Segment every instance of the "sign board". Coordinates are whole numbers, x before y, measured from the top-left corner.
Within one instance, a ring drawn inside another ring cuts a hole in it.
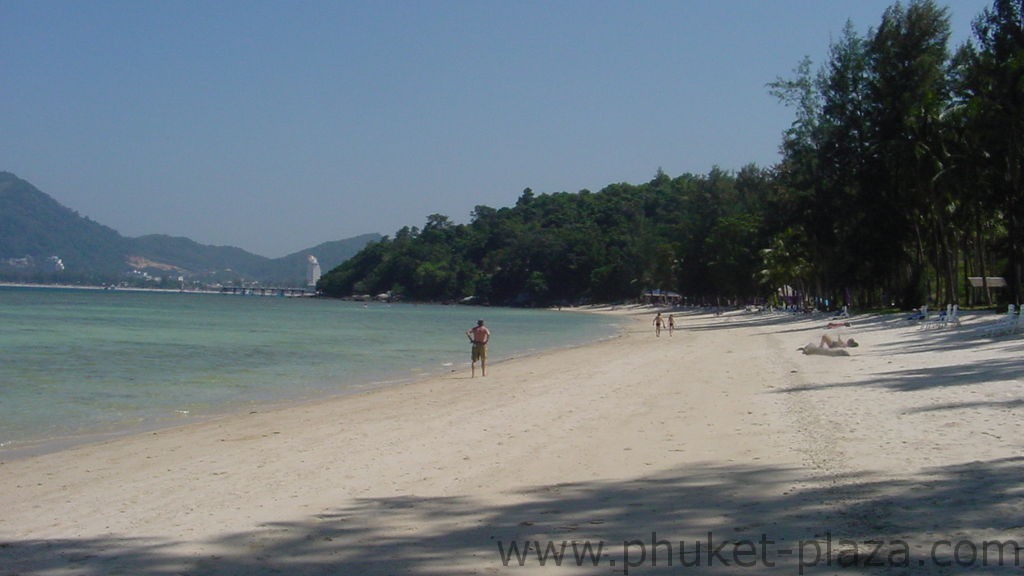
[[[987,288],[1005,288],[1007,285],[1005,278],[1001,277],[985,277],[985,282],[983,283],[982,277],[967,277],[973,288],[982,288],[987,284]]]

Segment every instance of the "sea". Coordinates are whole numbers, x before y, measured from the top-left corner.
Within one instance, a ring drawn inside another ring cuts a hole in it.
[[[40,452],[128,433],[183,424],[210,417],[398,385],[421,378],[469,369],[469,344],[464,332],[482,318],[493,334],[489,352],[489,370],[500,370],[501,360],[614,337],[620,329],[614,318],[581,313],[489,307],[350,302],[330,299],[186,292],[136,291],[0,286],[0,456]]]

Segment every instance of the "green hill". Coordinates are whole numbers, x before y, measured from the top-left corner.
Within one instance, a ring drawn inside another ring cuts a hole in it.
[[[128,245],[125,238],[112,229],[84,217],[62,205],[27,182],[7,172],[0,172],[0,262],[4,269],[16,269],[10,261],[16,259],[28,260],[35,263],[35,269],[46,269],[42,264],[49,257],[56,256],[61,259],[68,274],[78,277],[106,276],[123,271]]]
[[[164,235],[148,235],[129,240],[130,256],[140,258],[159,263],[169,263],[195,274],[207,274],[222,270],[231,269],[246,275],[252,274],[261,267],[272,261],[264,257],[255,255],[236,247],[203,245],[187,238]]]
[[[181,277],[199,282],[221,282],[256,281],[265,284],[300,286],[305,284],[307,256],[315,255],[324,270],[329,270],[352,256],[368,243],[381,237],[377,234],[368,234],[324,244],[280,258],[272,259],[253,254],[237,247],[203,245],[187,238],[164,235],[148,235],[136,238],[124,237],[114,230],[93,221],[64,206],[29,183],[8,172],[0,172],[0,280],[72,283],[112,283],[130,280],[134,282],[150,281],[158,277]]]
[[[272,284],[285,284],[296,278],[305,279],[307,267],[307,258],[310,254],[315,256],[324,272],[331,270],[352,257],[368,244],[383,238],[380,234],[372,233],[341,240],[328,242],[275,259],[264,262],[251,271],[252,275]]]

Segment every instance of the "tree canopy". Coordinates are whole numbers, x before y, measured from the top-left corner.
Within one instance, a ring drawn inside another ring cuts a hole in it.
[[[1024,0],[996,0],[975,19],[972,40],[951,50],[949,12],[931,0],[915,0],[886,9],[878,26],[861,35],[850,22],[829,48],[827,61],[816,68],[809,57],[797,64],[793,77],[770,82],[768,90],[796,111],[794,121],[781,140],[781,162],[768,169],[749,164],[736,172],[715,167],[706,174],[671,177],[659,169],[649,183],[613,183],[598,192],[536,194],[527,187],[512,208],[474,207],[469,224],[455,224],[445,215],[431,215],[422,229],[407,227],[371,246],[323,277],[318,287],[330,296],[386,292],[416,300],[450,301],[473,297],[501,305],[634,299],[647,289],[674,290],[695,301],[772,299],[783,285],[792,287],[809,300],[859,306],[918,306],[927,302],[967,304],[990,295],[969,290],[968,276],[1005,276],[1009,286],[1002,296],[1020,302],[1024,256]]]

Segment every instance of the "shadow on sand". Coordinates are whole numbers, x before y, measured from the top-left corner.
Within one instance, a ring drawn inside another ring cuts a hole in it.
[[[805,471],[755,462],[740,464],[705,463],[622,481],[598,481],[523,488],[500,505],[463,497],[402,497],[348,500],[339,486],[338,507],[302,519],[284,518],[249,531],[224,535],[208,541],[176,541],[121,537],[0,542],[0,576],[33,574],[91,576],[142,574],[154,576],[398,574],[419,575],[550,573],[554,574],[841,573],[951,574],[969,570],[976,573],[1020,571],[1024,556],[1016,547],[986,547],[986,541],[1011,536],[1024,547],[1024,457],[931,468],[902,480],[857,476],[807,476]],[[1021,361],[1008,358],[975,366],[943,365],[886,372],[863,381],[822,386],[873,386],[901,392],[939,387],[964,386],[1020,376]],[[962,346],[980,342],[975,333],[951,331],[913,342],[914,352],[940,352],[947,346]],[[750,316],[739,321],[778,329],[778,318]],[[714,318],[687,326],[690,331],[720,329],[723,320]],[[861,330],[882,329],[901,319],[880,319],[857,325]],[[1023,398],[1010,398],[1006,406],[1024,405]],[[537,438],[539,449],[546,449],[545,438]],[[563,559],[555,560],[565,542]],[[805,322],[793,331],[809,329]]]
[[[706,465],[619,482],[587,482],[527,489],[509,497],[517,503],[493,507],[460,497],[367,499],[301,520],[283,520],[207,542],[190,542],[204,553],[175,553],[177,542],[127,538],[73,539],[0,543],[0,574],[74,574],[80,576],[143,574],[155,576],[386,574],[439,575],[482,573],[752,573],[950,573],[959,568],[951,556],[957,542],[969,542],[976,549],[972,572],[1012,570],[1013,550],[1004,546],[1003,568],[996,563],[995,548],[988,549],[983,567],[981,551],[990,534],[1017,532],[1024,539],[1020,479],[1024,473],[1024,458],[1014,458],[932,470],[912,481],[879,481],[868,478],[805,478],[796,470],[754,465]],[[565,556],[558,568],[553,552],[560,551],[565,542]],[[961,545],[959,561],[966,562],[966,545]],[[914,540],[928,535],[943,534],[929,541]],[[935,523],[937,506],[946,510]]]

